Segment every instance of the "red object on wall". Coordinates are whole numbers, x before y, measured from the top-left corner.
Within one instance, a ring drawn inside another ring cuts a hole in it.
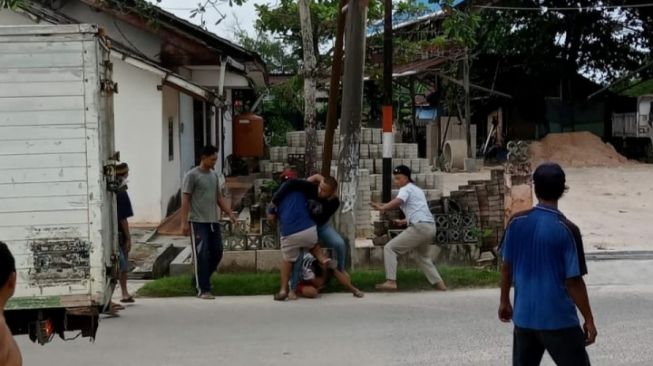
[[[234,127],[233,131],[234,149],[234,155],[240,157],[264,157],[264,121],[262,117],[251,113],[245,113],[235,117],[233,120]]]

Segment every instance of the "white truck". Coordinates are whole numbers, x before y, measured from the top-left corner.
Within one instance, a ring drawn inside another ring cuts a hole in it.
[[[57,334],[65,339],[69,331],[79,331],[81,336],[95,338],[100,314],[108,305],[114,288],[117,263],[117,229],[114,192],[117,187],[115,168],[112,95],[116,86],[111,80],[110,50],[97,27],[92,25],[68,25],[46,26],[0,26],[0,240],[7,244],[15,257],[18,277],[16,293],[7,305],[6,318],[13,334],[29,334],[32,340],[45,345]]]
[[[643,157],[647,160],[653,162],[653,115],[651,109],[651,105],[653,101],[653,95],[644,95],[637,98],[637,111],[630,113],[615,113],[612,117],[612,134],[613,140],[619,148],[634,157]]]

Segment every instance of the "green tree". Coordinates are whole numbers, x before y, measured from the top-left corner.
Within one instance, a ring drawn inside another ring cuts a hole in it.
[[[281,41],[273,39],[270,34],[257,30],[253,37],[246,31],[241,28],[236,28],[235,35],[236,42],[245,48],[260,54],[266,65],[269,72],[273,73],[288,74],[296,74],[299,70],[299,60],[293,56],[287,47]]]

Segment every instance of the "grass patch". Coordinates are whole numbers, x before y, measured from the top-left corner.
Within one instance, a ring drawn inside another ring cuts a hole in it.
[[[262,273],[260,274],[225,274],[213,275],[212,284],[216,295],[225,296],[239,296],[270,295],[279,290],[279,273]],[[473,288],[489,288],[498,286],[500,278],[498,271],[478,269],[467,267],[448,267],[444,266],[438,269],[450,289]],[[162,278],[148,283],[138,291],[138,295],[145,297],[173,297],[196,296],[196,291],[192,286],[192,277],[188,275]],[[398,271],[398,283],[402,291],[417,291],[429,289],[429,284],[420,270],[406,269]],[[374,292],[374,285],[384,281],[384,272],[379,270],[370,270],[368,271],[356,271],[351,274],[353,284],[365,292]],[[333,278],[329,285],[324,292],[342,292],[343,288]]]

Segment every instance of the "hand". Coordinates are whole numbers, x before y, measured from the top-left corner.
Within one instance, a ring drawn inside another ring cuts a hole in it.
[[[398,220],[393,220],[393,223],[397,226],[398,226],[402,227],[407,225],[407,220],[397,219]]]
[[[374,202],[371,202],[370,204],[373,209],[380,211],[382,211],[382,204]]]
[[[586,321],[583,326],[583,328],[586,338],[586,345],[588,346],[594,343],[596,339],[597,335],[597,330],[595,326],[593,321]]]
[[[513,309],[511,304],[509,301],[505,302],[502,301],[499,308],[498,314],[499,320],[505,323],[509,323],[512,319],[513,313]]]
[[[190,227],[188,222],[183,222],[181,227],[182,235],[187,236],[189,236],[190,232]]]
[[[230,220],[232,224],[236,224],[238,220],[237,216],[232,212],[228,215]]]
[[[125,254],[129,254],[131,250],[132,244],[131,238],[129,238],[125,240],[124,246]]]

